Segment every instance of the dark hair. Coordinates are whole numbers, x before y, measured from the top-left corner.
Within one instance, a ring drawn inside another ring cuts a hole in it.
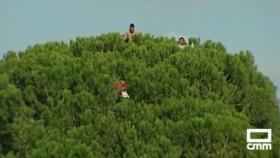
[[[136,26],[132,23],[131,22],[130,27],[134,27],[133,28]]]
[[[184,37],[180,37],[179,40],[184,40],[185,41]]]

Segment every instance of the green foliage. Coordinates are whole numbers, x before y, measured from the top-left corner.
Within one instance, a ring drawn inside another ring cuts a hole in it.
[[[9,158],[18,157],[44,158],[53,157],[63,158],[90,157],[164,157],[168,158],[178,157],[185,158],[207,157],[218,158],[253,157],[280,157],[280,130],[276,89],[269,79],[257,70],[252,54],[248,51],[235,54],[228,54],[223,44],[210,41],[202,43],[196,38],[190,38],[188,42],[194,45],[181,51],[177,46],[175,39],[142,34],[137,35],[132,43],[125,44],[121,35],[117,33],[109,33],[97,37],[79,38],[71,40],[69,44],[61,42],[50,42],[30,47],[21,53],[8,52],[0,63],[0,156]],[[250,152],[246,149],[246,128],[273,128],[273,151],[255,152]],[[120,76],[129,84],[128,92],[131,99],[119,99],[112,85]]]

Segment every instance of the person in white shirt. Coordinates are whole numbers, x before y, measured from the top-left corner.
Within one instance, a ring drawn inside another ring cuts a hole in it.
[[[129,27],[128,33],[127,31],[124,35],[124,42],[127,43],[132,41],[134,36],[137,34],[137,33],[135,29],[135,26],[132,22]]]
[[[182,37],[181,36],[178,40],[177,44],[179,48],[184,49],[187,45],[187,44],[184,38]]]

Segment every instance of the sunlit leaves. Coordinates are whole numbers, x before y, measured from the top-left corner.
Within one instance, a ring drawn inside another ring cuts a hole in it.
[[[235,54],[228,54],[222,44],[208,40],[203,43],[197,38],[190,38],[188,47],[183,50],[178,49],[175,38],[157,37],[147,34],[140,34],[135,37],[134,42],[125,44],[122,37],[119,33],[110,33],[99,36],[79,38],[71,40],[69,44],[62,42],[50,42],[29,47],[24,51],[17,54],[11,51],[6,54],[0,64],[0,155],[8,157],[135,157],[226,157],[230,158],[241,157],[272,157],[279,157],[278,149],[280,144],[279,134],[273,136],[273,152],[266,154],[250,153],[246,150],[245,133],[247,128],[272,128],[274,133],[280,133],[277,100],[275,95],[276,89],[269,79],[257,70],[252,54],[248,51]],[[123,99],[119,97],[119,92],[112,87],[113,83],[120,78],[124,79],[128,84],[129,99]]]

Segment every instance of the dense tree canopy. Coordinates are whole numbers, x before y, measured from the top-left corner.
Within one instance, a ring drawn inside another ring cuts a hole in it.
[[[209,41],[201,43],[199,39],[193,38],[188,39],[195,46],[182,49],[178,48],[174,38],[159,37],[139,34],[132,43],[125,44],[120,33],[109,33],[97,37],[79,38],[68,43],[60,42],[49,42],[28,47],[24,52],[7,52],[0,62],[0,157],[46,158],[107,157],[136,157],[149,158],[158,157],[203,158],[270,157],[280,157],[280,129],[276,89],[272,82],[257,69],[252,55],[249,51],[232,54],[227,53],[225,47],[220,43]],[[246,149],[246,128],[272,128],[273,136],[273,151],[250,151]],[[130,99],[120,99],[116,97],[117,91],[111,86],[121,75],[129,85],[128,91]]]

